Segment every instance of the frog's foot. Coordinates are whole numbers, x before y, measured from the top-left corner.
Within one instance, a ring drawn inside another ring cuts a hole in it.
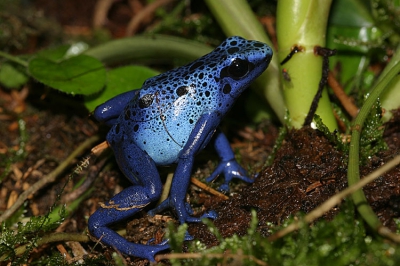
[[[169,197],[166,199],[161,203],[157,206],[151,210],[147,211],[150,216],[155,216],[156,214],[161,212],[169,208],[175,209],[174,208],[174,207],[170,200],[170,197]],[[193,215],[193,211],[190,205],[186,201],[185,204],[186,211],[188,214]]]
[[[163,246],[168,244],[169,240],[170,239],[167,239],[163,241],[160,243],[155,245]],[[154,243],[155,239],[156,238],[152,238],[148,240],[146,244],[147,245],[152,245]]]
[[[165,200],[159,205],[153,209],[149,211],[148,212],[149,215],[153,216],[162,211],[168,208],[172,208],[172,209],[176,210],[177,214],[178,214],[179,220],[181,223],[190,222],[201,222],[201,220],[205,218],[216,219],[218,215],[215,211],[212,210],[205,212],[202,216],[198,217],[191,216],[193,215],[193,211],[190,205],[186,201],[182,204],[174,204],[174,201],[169,197]],[[183,204],[184,208],[181,207]]]
[[[250,179],[247,175],[247,171],[243,168],[234,160],[229,160],[231,161],[224,161],[220,162],[220,163],[214,171],[206,180],[206,182],[210,182],[214,180],[221,174],[223,174],[225,178],[225,182],[218,188],[219,191],[228,192],[229,190],[229,184],[233,178],[237,178],[242,180],[248,183],[253,183],[255,179]]]
[[[139,257],[147,259],[153,262],[155,261],[154,256],[159,252],[166,250],[170,248],[168,241],[163,241],[162,243],[155,245],[148,245],[138,244],[130,242],[118,234],[114,231],[107,227],[110,222],[110,220],[116,217],[121,216],[121,211],[119,210],[108,208],[109,209],[100,208],[90,217],[88,226],[91,234],[105,244],[113,247],[122,253],[131,256]],[[130,210],[128,211],[122,211],[125,212],[134,212],[138,210]]]

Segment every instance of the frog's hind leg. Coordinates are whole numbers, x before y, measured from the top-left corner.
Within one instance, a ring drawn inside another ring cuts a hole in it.
[[[132,243],[128,241],[109,228],[108,226],[114,223],[132,216],[150,203],[158,199],[161,192],[162,186],[156,166],[153,160],[143,151],[133,143],[125,143],[128,141],[122,141],[113,147],[114,152],[121,170],[125,175],[134,185],[123,190],[101,206],[89,219],[88,227],[91,234],[106,244],[115,248],[125,254],[149,259],[150,261],[154,261],[154,256],[157,252],[170,248],[166,243],[159,245],[145,245]]]

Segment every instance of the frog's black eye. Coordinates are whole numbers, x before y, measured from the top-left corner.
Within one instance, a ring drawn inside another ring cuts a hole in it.
[[[139,99],[139,107],[143,109],[143,108],[147,108],[148,107],[152,104],[154,97],[154,95],[152,94],[147,94],[143,96]]]
[[[248,62],[244,60],[238,58],[233,60],[227,70],[230,77],[234,79],[239,79],[243,77],[249,73],[250,68]]]

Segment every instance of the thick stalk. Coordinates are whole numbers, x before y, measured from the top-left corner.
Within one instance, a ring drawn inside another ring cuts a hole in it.
[[[322,57],[314,54],[314,49],[316,46],[325,47],[326,27],[332,0],[279,0],[277,10],[277,36],[279,49],[278,56],[280,62],[282,62],[296,45],[301,50],[293,55],[291,59],[281,67],[286,73],[286,78],[281,73],[283,84],[283,91],[285,99],[290,115],[291,123],[294,127],[299,128],[303,125],[304,120],[308,113],[312,100],[316,94],[322,73]],[[316,112],[322,119],[324,123],[332,132],[337,126],[332,110],[326,89],[324,90]]]

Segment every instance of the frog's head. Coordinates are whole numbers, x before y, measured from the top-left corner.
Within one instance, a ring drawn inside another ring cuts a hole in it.
[[[217,75],[214,79],[219,85],[221,96],[226,99],[232,98],[236,99],[250,84],[254,80],[265,71],[269,64],[273,54],[272,50],[268,45],[257,41],[249,40],[236,36],[228,38],[218,47],[212,53],[219,53],[220,59],[219,61]]]

